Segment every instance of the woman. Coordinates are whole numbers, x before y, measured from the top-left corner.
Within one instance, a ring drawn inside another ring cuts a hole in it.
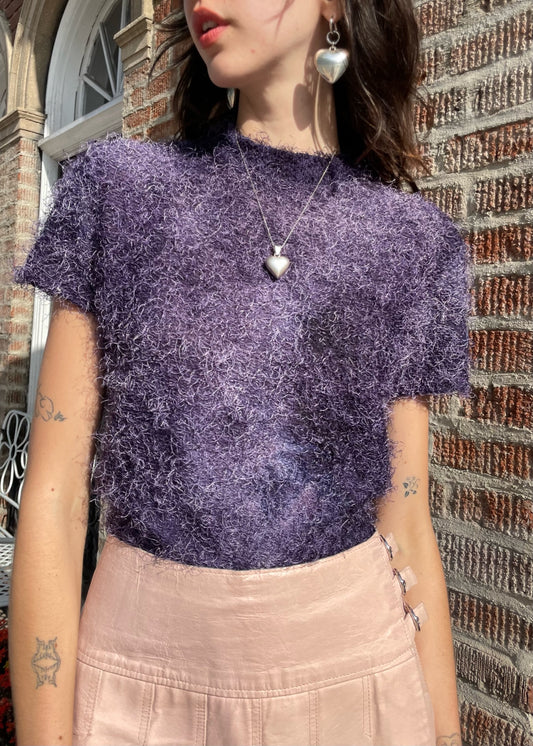
[[[450,219],[418,195],[395,188],[412,179],[414,139],[410,127],[416,56],[416,28],[409,0],[376,0],[366,3],[331,0],[184,0],[183,12],[168,18],[169,44],[185,44],[181,82],[176,97],[180,139],[166,144],[113,139],[91,145],[68,169],[56,188],[54,206],[17,280],[38,285],[55,298],[42,367],[19,525],[11,607],[11,662],[19,744],[319,744],[460,744],[459,722],[452,641],[445,583],[428,507],[428,394],[468,393],[466,248]],[[78,626],[82,556],[90,481],[104,508],[108,536]],[[226,104],[226,88],[237,91],[233,109]]]

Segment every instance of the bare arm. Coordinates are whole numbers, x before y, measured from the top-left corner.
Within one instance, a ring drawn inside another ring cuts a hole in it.
[[[31,428],[28,463],[20,508],[10,602],[9,655],[18,744],[71,744],[77,638],[80,613],[82,562],[87,523],[90,470],[93,450],[92,437],[100,416],[100,399],[95,321],[91,315],[85,315],[72,303],[54,301],[51,323],[39,380],[39,389]]]
[[[428,465],[428,409],[424,398],[393,402],[389,426],[389,437],[402,445],[402,452],[395,457],[393,465],[393,489],[383,504],[376,527],[383,536],[392,531],[399,548],[391,564],[399,570],[409,564],[416,575],[417,583],[407,591],[405,599],[412,608],[422,600],[428,614],[428,620],[415,635],[415,641],[432,701],[435,716],[436,746],[461,746],[454,654],[447,592],[440,554],[432,525],[429,508]]]

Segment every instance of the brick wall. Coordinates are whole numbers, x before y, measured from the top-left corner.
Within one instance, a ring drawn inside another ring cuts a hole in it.
[[[124,90],[123,135],[128,137],[139,138],[148,137],[155,140],[175,135],[170,95],[176,84],[176,71],[168,69],[171,55],[167,53],[157,65],[148,80],[148,75],[151,63],[148,59],[144,60],[125,71]],[[152,48],[157,48],[163,37],[156,27],[157,23],[167,15],[176,4],[173,0],[154,0]]]
[[[27,355],[27,341],[30,333],[32,300],[24,290],[11,286],[11,269],[21,242],[27,237],[37,213],[38,197],[38,161],[31,141],[21,140],[0,150],[0,197],[2,204],[0,212],[0,418],[9,408],[25,408],[28,360]],[[0,6],[9,24],[13,42],[23,0],[0,0]]]
[[[0,220],[0,412],[2,417],[8,409],[25,409],[28,373],[28,340],[30,336],[33,300],[32,292],[11,283],[13,265],[21,261],[24,248],[28,246],[32,236],[38,214],[40,178],[40,159],[34,138],[21,137],[0,150],[0,194],[3,202]]]
[[[533,743],[533,613],[531,602],[533,595],[533,517],[531,420],[532,404],[533,333],[531,323],[531,263],[533,228],[533,123],[531,118],[533,94],[533,10],[529,2],[497,0],[427,0],[416,4],[423,39],[422,63],[426,103],[417,107],[416,122],[433,175],[420,181],[422,192],[458,221],[471,248],[473,271],[471,334],[472,398],[452,397],[432,401],[432,467],[431,502],[433,518],[449,588],[464,743],[473,746],[522,746]]]

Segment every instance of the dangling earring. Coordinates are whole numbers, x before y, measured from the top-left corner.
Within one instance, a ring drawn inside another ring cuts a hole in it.
[[[235,102],[235,89],[233,88],[227,88],[227,93],[226,91],[227,99],[227,103],[228,107],[230,110],[234,108]]]
[[[345,49],[337,49],[337,45],[340,39],[340,34],[338,30],[337,25],[332,15],[329,22],[329,30],[326,37],[330,49],[319,49],[315,55],[314,63],[317,70],[322,77],[329,83],[335,83],[347,69],[349,58],[349,52]]]

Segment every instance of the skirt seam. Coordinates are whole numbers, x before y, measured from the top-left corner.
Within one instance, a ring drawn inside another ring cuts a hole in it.
[[[77,659],[81,662],[98,669],[126,677],[170,687],[200,693],[222,696],[248,697],[261,696],[284,696],[288,694],[310,691],[339,683],[381,672],[399,665],[413,656],[413,651],[410,645],[409,648],[403,650],[401,654],[383,664],[371,668],[361,669],[314,681],[307,683],[284,688],[254,689],[215,687],[210,685],[191,683],[175,678],[166,677],[160,673],[150,674],[137,671],[116,664],[112,664],[98,660],[85,653],[78,651]]]

